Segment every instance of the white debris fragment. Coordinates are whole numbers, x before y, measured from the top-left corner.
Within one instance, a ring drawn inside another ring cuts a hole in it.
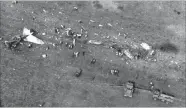
[[[79,52],[75,52],[72,54],[76,57],[80,56],[79,55]]]
[[[48,56],[46,54],[42,54],[42,57],[45,58]]]
[[[42,35],[46,35],[46,33],[42,33]]]
[[[125,52],[124,53],[128,58],[133,59],[134,58],[132,54],[130,53],[128,49],[123,51]]]
[[[16,0],[12,0],[12,4],[17,4],[19,2]]]
[[[99,45],[103,43],[100,41],[93,40],[89,40],[88,43],[90,44],[94,44]]]
[[[44,42],[31,34],[33,34],[33,32],[30,32],[30,30],[24,27],[23,32],[23,36],[25,36],[27,37],[23,40],[26,41],[31,42],[37,44],[44,44]]]
[[[146,50],[151,50],[153,48],[146,43],[142,43],[139,45],[142,45],[140,46]]]
[[[27,36],[24,40],[25,41],[31,42],[37,44],[44,44],[44,42],[36,37],[32,35]]]
[[[34,32],[30,32],[30,30],[24,27],[23,30],[23,36],[26,36],[34,34],[32,33]]]
[[[111,23],[107,23],[108,26],[112,26]]]
[[[75,40],[74,38],[72,44],[73,42],[73,46],[75,46],[76,42],[76,38]]]
[[[97,26],[102,27],[104,26],[100,24]]]

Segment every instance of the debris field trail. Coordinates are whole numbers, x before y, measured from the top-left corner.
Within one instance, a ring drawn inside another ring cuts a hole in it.
[[[61,106],[94,106],[104,107],[107,106],[114,107],[133,106],[138,107],[151,106],[155,107],[162,106],[185,106],[185,53],[185,34],[184,30],[185,12],[184,2],[114,2],[76,1],[72,2],[68,1],[48,2],[41,1],[29,2],[20,1],[14,5],[12,2],[0,2],[1,6],[0,33],[1,41],[1,84],[1,106],[28,106],[44,106],[48,107],[52,106],[56,107]],[[123,49],[139,47],[142,42],[150,44],[153,48],[159,45],[168,42],[174,45],[180,49],[172,52],[163,52],[157,49],[155,57],[156,61],[150,61],[142,59],[131,59],[124,55],[120,57],[116,55],[116,50],[109,47],[116,45]],[[111,86],[109,85],[121,85],[129,80],[136,82],[138,88],[147,89],[150,81],[155,82],[155,87],[173,95],[183,101],[176,101],[172,104],[166,104],[152,99],[152,94],[145,90],[135,90],[133,98],[127,98],[123,97],[123,87]],[[21,51],[16,52],[8,49],[4,46],[4,41],[9,40],[16,35],[21,35],[24,27],[38,31],[36,37],[44,41],[44,44],[33,44],[32,48],[20,47]],[[66,30],[72,27],[72,31],[79,33],[75,41],[68,36]],[[117,69],[119,73],[116,75],[109,73],[113,69]],[[82,73],[79,77],[75,76],[76,72],[82,69]],[[97,60],[92,62],[93,58]]]

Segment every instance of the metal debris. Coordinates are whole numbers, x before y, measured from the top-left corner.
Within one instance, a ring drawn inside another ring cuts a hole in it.
[[[55,27],[54,29],[55,33],[59,34],[60,32],[59,28]]]
[[[151,50],[153,48],[146,43],[142,43],[140,44],[143,49],[147,50]]]
[[[1,38],[0,36],[0,41],[3,40],[2,36]]]
[[[65,44],[66,47],[70,48],[68,49],[73,49],[74,48],[73,44],[69,44],[67,41]]]
[[[45,58],[48,56],[46,54],[42,54],[42,57]]]
[[[124,53],[121,51],[116,51],[116,55],[120,57],[122,57]]]
[[[94,44],[99,45],[103,43],[100,41],[93,40],[89,40],[88,43],[90,44]]]
[[[46,33],[42,33],[42,35],[46,35]]]
[[[71,28],[67,28],[66,30],[67,36],[73,36],[74,32],[73,33]]]
[[[65,27],[65,25],[61,25],[61,28],[64,29]]]
[[[129,81],[126,83],[126,88],[124,88],[124,97],[128,97],[132,98],[133,97],[134,89],[134,83]]]
[[[11,41],[6,41],[4,42],[5,46],[12,50],[15,50],[19,45],[24,44],[22,42],[23,40],[21,36],[16,36],[14,37],[13,37]]]
[[[76,78],[77,77],[80,77],[82,74],[82,69],[78,69],[75,73]]]
[[[128,58],[133,59],[135,58],[133,56],[128,49],[123,51],[125,52],[124,53]]]
[[[79,56],[79,52],[73,52],[73,56],[76,57],[78,57]]]
[[[74,47],[76,44],[76,39],[74,38],[72,43]]]
[[[13,0],[12,3],[13,4],[17,4],[19,2],[17,0]]]
[[[77,38],[81,38],[82,36],[82,34],[76,34]]]
[[[159,100],[166,103],[166,104],[173,103],[175,98],[174,97],[173,95],[170,95],[166,93],[163,93],[161,90],[157,89],[153,91],[153,99],[155,100]]]
[[[119,73],[119,70],[115,69],[113,69],[109,72],[113,75],[117,75],[118,77]]]
[[[25,41],[31,42],[37,44],[44,44],[44,42],[36,37],[32,35],[27,36],[24,40]]]
[[[96,60],[94,57],[91,61],[91,64],[95,64]]]

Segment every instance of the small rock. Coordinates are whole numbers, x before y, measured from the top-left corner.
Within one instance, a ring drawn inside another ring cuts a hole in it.
[[[82,74],[82,69],[80,69],[76,71],[75,74],[76,77],[80,77]]]
[[[170,88],[170,85],[167,86]]]

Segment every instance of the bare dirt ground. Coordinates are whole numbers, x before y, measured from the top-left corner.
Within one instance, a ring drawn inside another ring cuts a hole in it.
[[[155,1],[149,2],[145,1],[135,2],[90,1],[63,1],[53,2],[35,1],[29,2],[19,1],[18,3],[6,2],[0,2],[1,6],[0,20],[1,56],[1,69],[0,73],[1,77],[1,106],[24,107],[34,106],[35,107],[42,106],[51,107],[65,106],[94,107],[103,107],[107,106],[112,107],[133,107],[156,107],[185,106],[185,93],[186,89],[185,85],[185,55],[186,51],[185,44],[185,2],[172,1],[172,2],[167,1],[161,2]],[[115,45],[126,47],[134,44],[138,45],[143,41],[154,47],[162,50],[157,50],[153,58],[157,61],[149,61],[142,59],[137,60],[135,59],[131,60],[125,56],[120,57],[116,56],[116,50],[109,47]],[[138,88],[147,89],[150,81],[155,82],[155,87],[175,96],[177,100],[173,103],[168,105],[162,102],[152,100],[152,94],[148,91],[136,89],[133,98],[127,98],[123,97],[123,87],[116,86],[128,81],[129,80],[135,81]],[[44,41],[44,45],[31,44],[34,45],[30,48],[23,45],[18,48],[22,51],[16,51],[10,50],[4,45],[4,41],[9,40],[16,35],[21,35],[24,27],[31,28],[38,32],[36,36]],[[70,49],[66,47],[65,42],[72,43],[72,39],[65,35],[65,28],[71,28],[75,32],[80,33],[83,27],[82,37],[77,39],[74,48]],[[86,42],[89,40],[96,40],[104,42],[102,45],[91,45]],[[110,69],[119,69],[119,75],[117,76],[110,74]],[[171,43],[176,48],[163,47],[164,43]],[[75,72],[81,68],[83,73],[78,77],[75,76]],[[79,51],[79,57],[73,57],[73,52]],[[93,58],[97,59],[95,63],[90,63]],[[47,54],[46,58],[42,58],[42,54]],[[62,24],[64,28],[58,29]]]

